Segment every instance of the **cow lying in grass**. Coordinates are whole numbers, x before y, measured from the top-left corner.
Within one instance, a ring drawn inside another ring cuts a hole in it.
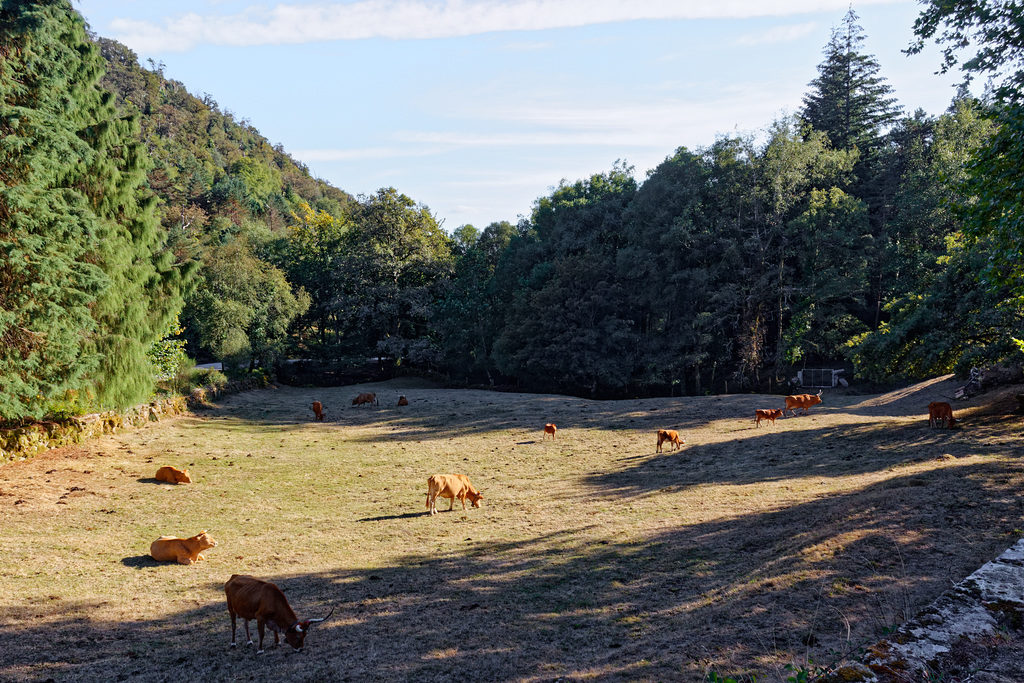
[[[193,537],[184,539],[172,536],[162,536],[151,544],[151,555],[155,560],[163,562],[177,562],[181,564],[190,565],[205,559],[201,552],[217,546],[217,543],[205,530]]]
[[[159,467],[156,473],[155,478],[159,481],[175,484],[183,484],[192,483],[188,469],[183,470],[170,466]]]
[[[453,509],[454,501],[457,497],[462,503],[464,511],[466,507],[466,497],[470,500],[473,507],[479,508],[482,497],[482,493],[474,488],[466,475],[458,474],[436,474],[428,478],[428,489],[426,507],[432,515],[437,514],[436,497],[450,498],[449,512]]]

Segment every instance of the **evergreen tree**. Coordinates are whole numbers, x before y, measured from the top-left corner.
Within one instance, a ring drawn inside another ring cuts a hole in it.
[[[834,29],[830,40],[823,51],[825,59],[818,67],[819,77],[810,83],[812,90],[804,96],[804,105],[800,113],[801,118],[814,129],[825,132],[833,146],[838,149],[858,149],[864,159],[873,154],[884,128],[896,120],[899,109],[891,95],[892,89],[879,74],[880,66],[873,56],[862,54],[861,50],[865,37],[863,30],[856,22],[858,17],[851,7],[841,25]]]
[[[87,37],[84,21],[66,0],[6,0],[0,7],[0,262],[0,415],[7,417],[40,416],[48,401],[70,390],[85,390],[101,406],[123,407],[147,397],[154,383],[147,351],[166,329],[179,308],[182,276],[162,249],[163,234],[154,215],[155,199],[145,191],[145,175],[149,165],[134,119],[118,117],[111,94],[98,86],[105,65],[97,47]]]

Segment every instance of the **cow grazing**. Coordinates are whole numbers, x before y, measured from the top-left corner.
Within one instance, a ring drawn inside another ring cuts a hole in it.
[[[275,646],[279,645],[279,633],[283,633],[285,642],[298,652],[302,650],[305,637],[311,624],[324,621],[333,614],[333,609],[325,618],[299,620],[282,592],[274,583],[268,582],[249,576],[235,574],[224,584],[232,630],[231,647],[235,647],[236,617],[242,617],[249,646],[253,643],[249,630],[249,619],[256,619],[259,638],[257,653],[262,655],[265,627],[269,627],[274,634]]]
[[[312,410],[315,417],[315,421],[323,422],[325,418],[323,410],[323,404],[319,401],[314,401],[312,404]]]
[[[372,405],[379,405],[379,401],[378,401],[375,393],[369,392],[361,393],[353,400],[352,405],[355,406],[360,406],[365,403]]]
[[[809,408],[822,402],[821,396],[822,392],[820,389],[817,395],[811,394],[804,394],[788,396],[785,398],[786,406],[783,410],[783,415],[790,411],[796,414],[796,409],[803,408],[804,414],[808,414]]]
[[[403,395],[399,397],[397,405],[400,407],[403,406],[408,406],[409,404],[408,399]]]
[[[671,450],[675,450],[685,443],[685,440],[680,438],[679,433],[675,430],[669,430],[659,429],[657,434],[658,439],[656,452],[663,452],[663,444],[668,441],[672,446]]]
[[[162,536],[151,544],[151,555],[156,561],[175,562],[186,565],[190,565],[206,558],[200,552],[218,546],[217,542],[208,535],[205,530],[190,538],[180,538],[172,536]]]
[[[551,436],[552,440],[555,440],[557,428],[554,423],[547,423],[544,428],[544,436],[541,438],[546,438],[547,434]]]
[[[757,409],[755,412],[755,423],[758,428],[762,420],[766,420],[774,425],[777,418],[782,417],[784,413],[784,409]]]
[[[183,470],[170,466],[159,467],[156,473],[155,478],[159,481],[175,484],[183,484],[192,483],[188,469]]]
[[[954,418],[950,404],[945,402],[931,402],[928,407],[929,413],[929,423],[930,427],[934,427],[943,422],[947,428],[952,428],[957,422]]]
[[[474,488],[466,475],[458,474],[436,474],[428,478],[428,489],[426,507],[432,515],[437,514],[436,497],[450,498],[449,512],[453,509],[455,499],[458,498],[462,503],[464,511],[466,507],[466,497],[470,500],[473,507],[479,508],[482,497],[482,493]]]

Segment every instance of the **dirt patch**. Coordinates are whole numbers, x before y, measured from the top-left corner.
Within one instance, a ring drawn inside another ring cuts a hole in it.
[[[326,389],[277,388],[226,397],[209,410],[0,467],[0,550],[5,560],[0,579],[0,680],[161,680],[184,676],[220,681],[280,677],[300,681],[409,681],[702,680],[710,670],[740,678],[783,681],[785,664],[827,664],[870,644],[1024,535],[1023,471],[1017,442],[1022,419],[1001,409],[1019,387],[953,405],[962,429],[929,429],[926,405],[953,392],[948,379],[872,398],[828,392],[810,414],[755,428],[754,409],[782,407],[781,397],[757,395],[597,402],[568,397],[437,389],[419,379]],[[222,584],[234,572],[277,581],[302,617],[336,613],[307,637],[305,653],[232,649]],[[445,472],[464,472],[484,494],[483,508],[426,514],[426,477]],[[160,535],[190,536],[205,528],[221,544],[194,567],[148,561],[148,545]],[[162,464],[191,469],[194,484],[169,487],[150,480]],[[657,429],[678,429],[687,442],[680,451],[655,453]],[[377,391],[381,407],[350,406],[360,391]],[[324,403],[326,422],[313,422],[312,401]],[[548,421],[558,425],[556,440],[542,439]]]

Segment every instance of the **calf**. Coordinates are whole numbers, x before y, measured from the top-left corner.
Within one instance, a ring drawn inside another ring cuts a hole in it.
[[[159,467],[156,473],[155,478],[159,481],[175,484],[183,484],[192,483],[188,469],[183,470],[170,466]]]
[[[428,478],[428,489],[426,507],[432,515],[437,514],[436,501],[437,496],[450,499],[449,512],[453,509],[454,501],[457,497],[462,503],[464,511],[466,507],[466,497],[470,499],[473,507],[479,508],[482,497],[482,493],[474,488],[466,475],[458,474],[436,474]]]
[[[265,627],[269,627],[274,634],[275,646],[279,645],[279,633],[283,633],[285,642],[298,652],[302,650],[305,637],[311,624],[324,621],[333,614],[334,609],[324,618],[299,621],[281,590],[273,583],[243,575],[232,575],[225,585],[225,589],[232,630],[231,647],[235,647],[236,617],[242,617],[249,646],[253,644],[248,625],[250,619],[256,619],[259,638],[257,653],[262,655]]]
[[[783,416],[787,411],[791,411],[796,415],[796,409],[803,408],[804,414],[808,414],[809,408],[814,405],[821,403],[822,401],[821,395],[823,391],[819,390],[818,395],[806,394],[788,396],[785,398],[786,406],[783,410]]]
[[[782,417],[784,413],[784,409],[757,409],[755,412],[755,423],[758,428],[762,420],[770,422],[774,425],[777,418]]]
[[[672,444],[672,450],[675,450],[685,443],[685,440],[681,439],[677,431],[675,430],[669,430],[659,429],[657,433],[658,440],[656,452],[663,452],[663,445],[666,441]]]
[[[151,544],[151,555],[156,561],[175,562],[186,565],[190,565],[206,558],[200,552],[218,546],[217,542],[204,531],[193,537],[184,539],[172,536],[162,536]]]
[[[399,407],[404,406],[408,406],[409,404],[408,400],[405,395],[401,395],[398,400],[397,404]]]
[[[352,401],[352,406],[360,406],[365,403],[372,405],[379,405],[379,401],[378,401],[375,393],[369,392],[361,393]]]
[[[947,428],[952,428],[957,422],[954,418],[950,404],[945,402],[931,402],[928,407],[929,413],[929,423],[930,427],[934,427],[941,423],[945,423]]]
[[[312,410],[315,417],[315,421],[323,422],[325,417],[324,415],[322,403],[319,401],[314,401],[312,404]]]
[[[544,436],[541,438],[546,438],[547,434],[551,436],[552,440],[555,440],[557,428],[554,423],[547,423],[544,428]]]

